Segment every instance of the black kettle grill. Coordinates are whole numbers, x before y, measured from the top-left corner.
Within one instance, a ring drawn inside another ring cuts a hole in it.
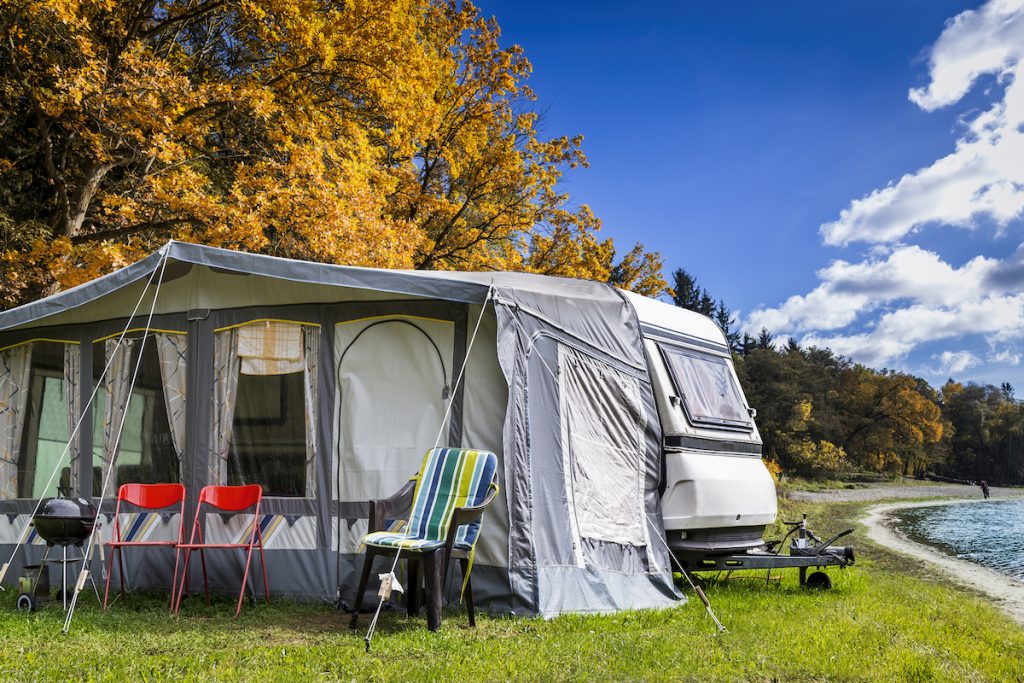
[[[32,522],[39,536],[51,547],[55,545],[63,547],[72,546],[81,547],[92,532],[96,515],[96,508],[91,502],[83,498],[57,497],[42,500]]]
[[[81,548],[93,532],[96,518],[96,508],[89,500],[62,495],[58,497],[42,499],[31,521],[37,533],[48,545],[41,564],[31,566],[38,569],[34,582],[30,582],[29,590],[24,590],[18,597],[17,605],[19,609],[34,610],[37,604],[38,596],[35,587],[39,586],[47,566],[47,560],[50,550],[55,546],[62,547],[62,558],[51,562],[62,564],[62,575],[61,592],[63,607],[67,609],[68,594],[67,567],[69,562],[85,561],[85,550],[79,558],[68,558],[67,549],[70,545]]]

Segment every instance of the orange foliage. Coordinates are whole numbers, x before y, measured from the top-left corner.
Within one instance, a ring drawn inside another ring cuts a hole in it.
[[[612,241],[596,239],[600,223],[587,206],[574,207],[558,187],[564,170],[586,165],[581,136],[540,140],[536,115],[523,109],[534,97],[525,83],[531,68],[518,46],[499,47],[500,28],[469,3],[389,0],[331,3],[309,0],[164,0],[156,2],[113,2],[109,0],[1,0],[0,27],[6,37],[0,49],[0,109],[11,113],[0,125],[0,187],[0,295],[8,306],[57,287],[68,287],[138,259],[169,238],[310,260],[382,267],[460,269],[519,269],[609,281],[653,295],[664,289],[658,257],[638,246],[616,266]]]

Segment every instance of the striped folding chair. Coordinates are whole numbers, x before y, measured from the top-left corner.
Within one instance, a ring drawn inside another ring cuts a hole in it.
[[[426,453],[419,473],[391,498],[370,501],[370,532],[363,540],[366,550],[351,626],[355,629],[374,559],[379,556],[393,559],[397,553],[409,562],[407,608],[410,615],[418,613],[419,568],[422,564],[427,590],[427,624],[431,631],[439,630],[441,622],[442,588],[447,580],[449,563],[453,559],[459,559],[464,577],[463,588],[470,625],[475,625],[475,613],[469,576],[483,512],[497,494],[497,456],[489,451],[455,448],[434,448]],[[407,522],[400,531],[383,531],[387,520],[403,519],[407,515]]]

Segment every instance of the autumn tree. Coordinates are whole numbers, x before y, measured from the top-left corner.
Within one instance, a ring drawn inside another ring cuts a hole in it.
[[[926,384],[909,375],[893,372],[877,372],[858,364],[843,374],[841,396],[844,419],[841,444],[863,468],[884,472],[910,475],[924,472],[937,464],[938,447],[946,428],[937,400],[937,394],[929,389]]]
[[[958,478],[1018,483],[1024,481],[1024,404],[1014,400],[1006,388],[972,383],[963,384],[950,379],[941,389],[944,416],[949,420],[952,430],[950,442],[951,457],[943,473]]]
[[[526,80],[531,67],[518,46],[500,47],[498,26],[467,3],[413,0],[342,3],[301,0],[132,0],[0,0],[0,249],[3,304],[12,305],[55,287],[72,285],[135,259],[170,238],[299,258],[361,265],[434,268],[513,268],[615,281],[651,294],[662,290],[659,258],[639,247],[616,264],[614,244],[597,238],[599,219],[558,189],[564,171],[587,164],[579,137],[540,138]]]

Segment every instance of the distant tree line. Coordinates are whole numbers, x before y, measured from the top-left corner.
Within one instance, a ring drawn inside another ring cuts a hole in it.
[[[749,403],[756,411],[766,459],[775,463],[784,472],[810,477],[825,477],[854,471],[913,476],[928,474],[971,481],[986,480],[992,483],[1024,483],[1024,403],[1015,399],[1013,387],[1007,382],[998,387],[948,380],[938,391],[922,378],[888,369],[874,370],[824,348],[800,346],[793,338],[779,344],[764,327],[756,337],[736,332],[736,323],[724,301],[717,301],[683,269],[673,273],[674,304],[710,316],[723,328],[732,350],[737,373]]]

